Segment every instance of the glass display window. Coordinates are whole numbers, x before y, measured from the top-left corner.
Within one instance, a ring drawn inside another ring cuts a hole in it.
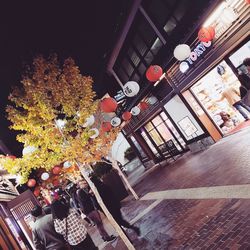
[[[191,89],[192,92],[200,102],[219,129],[221,130],[223,134],[226,134],[236,127],[240,123],[244,120],[243,116],[234,108],[233,103],[240,100],[240,95],[239,91],[240,83],[238,79],[226,62],[224,60],[196,83]]]

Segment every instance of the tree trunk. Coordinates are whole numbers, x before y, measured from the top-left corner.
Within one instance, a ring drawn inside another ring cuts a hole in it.
[[[115,167],[116,171],[117,169],[120,176],[123,180],[130,191],[136,200],[139,200],[139,197],[138,196],[130,184],[127,178],[122,171],[118,165],[116,160],[112,158],[112,165],[114,169]]]
[[[114,219],[111,214],[106,207],[97,189],[93,183],[90,179],[84,168],[83,164],[81,164],[77,162],[77,164],[83,176],[89,185],[95,196],[104,213],[108,219],[111,224],[114,228],[125,244],[129,250],[135,250],[134,246],[132,244],[126,235],[121,228]]]

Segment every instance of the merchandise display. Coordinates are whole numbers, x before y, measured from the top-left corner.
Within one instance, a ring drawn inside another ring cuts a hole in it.
[[[222,60],[222,62],[196,83],[191,89],[193,93],[197,98],[218,127],[220,128],[223,134],[230,132],[234,127],[244,120],[242,116],[238,112],[222,94],[224,90],[231,88],[235,90],[239,94],[240,83],[238,79],[226,62]],[[225,122],[225,118],[222,114],[227,114],[227,122]]]

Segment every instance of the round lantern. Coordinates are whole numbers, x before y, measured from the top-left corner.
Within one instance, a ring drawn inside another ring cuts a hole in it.
[[[25,155],[34,153],[37,149],[37,147],[33,146],[27,146],[23,148],[22,152],[23,156]]]
[[[189,67],[188,63],[184,61],[185,62],[181,62],[179,66],[180,71],[183,73],[185,73],[189,68]]]
[[[201,42],[207,42],[213,40],[213,39],[215,35],[215,29],[211,26],[207,27],[208,28],[204,27],[203,27],[199,30],[198,35],[198,37]]]
[[[154,96],[152,96],[148,98],[148,103],[152,105],[156,103],[157,101],[158,103],[158,99]]]
[[[34,179],[29,179],[27,183],[27,186],[30,187],[34,187],[36,184],[36,180]]]
[[[121,119],[118,117],[113,117],[111,120],[111,125],[114,127],[118,127],[121,123]]]
[[[39,196],[40,192],[40,188],[35,188],[34,192],[33,192],[36,197]]]
[[[112,126],[110,122],[103,122],[101,128],[102,131],[107,132],[111,130],[112,128]]]
[[[182,61],[186,59],[190,56],[191,51],[190,47],[186,44],[180,44],[179,46],[178,44],[174,50],[174,56],[177,60]]]
[[[122,114],[122,119],[125,121],[127,121],[131,119],[132,115],[129,111],[127,111]]]
[[[123,87],[123,90],[124,94],[128,97],[132,97],[137,95],[140,89],[139,84],[137,82],[133,81],[131,81],[127,82]]]
[[[63,168],[70,168],[72,166],[71,162],[67,161],[63,163]]]
[[[250,4],[250,0],[245,0],[246,5],[247,4]]]
[[[144,102],[140,102],[139,106],[140,104],[140,109],[143,111],[147,109],[148,107],[148,103]]]
[[[163,73],[163,71],[161,67],[157,65],[151,65],[146,72],[146,78],[151,82],[155,82],[159,80]]]
[[[131,113],[134,117],[135,116],[139,115],[140,111],[140,108],[137,106],[136,106],[131,109]]]
[[[41,175],[41,179],[45,181],[49,179],[50,176],[49,175],[47,172],[45,172]]]
[[[230,24],[235,21],[238,17],[238,15],[237,15],[232,7],[228,7],[224,9],[221,16],[221,21],[226,24]]]
[[[97,138],[99,134],[99,130],[97,128],[94,128],[89,130],[92,134],[90,137],[92,139],[96,138],[96,136]]]
[[[114,112],[116,109],[118,105],[115,99],[111,98],[104,98],[101,102],[101,110],[106,113]]]
[[[92,115],[86,119],[86,122],[81,126],[85,127],[88,127],[93,125],[95,121],[95,117]]]
[[[59,180],[56,179],[52,181],[53,186],[57,187],[57,185],[58,187],[60,183]]]
[[[54,166],[52,170],[52,172],[54,175],[58,175],[61,171],[61,167],[59,166]]]

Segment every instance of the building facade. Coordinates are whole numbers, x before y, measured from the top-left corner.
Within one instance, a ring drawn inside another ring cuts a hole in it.
[[[240,83],[240,74],[245,74],[246,69],[242,63],[245,58],[250,56],[249,29],[250,5],[244,0],[211,1],[161,0],[135,0],[123,29],[112,52],[106,69],[117,81],[121,86],[128,81],[137,81],[142,89],[136,97],[127,99],[122,110],[129,110],[143,100],[148,100],[149,96],[154,96],[158,99],[149,108],[133,118],[123,129],[123,133],[140,158],[145,164],[150,161],[158,162],[183,153],[190,149],[194,151],[218,141],[224,136],[231,132],[244,120],[240,113],[232,107],[226,98],[222,99],[221,95],[225,88],[239,89]],[[144,74],[149,66],[155,64],[161,66],[165,73],[156,84],[149,83]],[[176,60],[173,56],[173,49],[179,44],[188,44],[192,51],[190,57],[182,62]],[[216,32],[215,37],[212,42],[203,43],[199,41],[197,35],[200,28],[209,25],[214,27]],[[225,112],[231,120],[226,126],[223,122],[221,114]]]

